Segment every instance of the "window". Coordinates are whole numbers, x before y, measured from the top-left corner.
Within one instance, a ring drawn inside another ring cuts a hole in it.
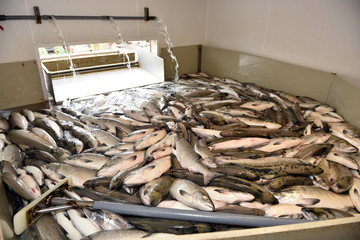
[[[145,85],[158,82],[163,81],[163,69],[162,72],[156,64],[155,68],[145,66],[156,62],[163,65],[163,62],[157,56],[157,46],[156,41],[143,40],[145,41],[128,41],[127,44],[114,43],[96,43],[90,44],[68,45],[67,52],[63,46],[45,47],[38,48],[41,65],[41,69],[48,93],[57,102],[63,101],[67,98],[76,98],[101,93],[106,93],[130,87]]]

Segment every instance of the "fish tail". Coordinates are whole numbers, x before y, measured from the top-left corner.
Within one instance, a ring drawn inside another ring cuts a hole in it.
[[[217,177],[222,176],[222,174],[213,172],[211,171],[207,172],[209,173],[204,174],[204,178],[203,176],[204,181],[204,185],[207,186],[213,179]]]

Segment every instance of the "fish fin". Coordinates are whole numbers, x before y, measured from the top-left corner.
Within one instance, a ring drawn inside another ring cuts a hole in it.
[[[303,198],[301,199],[302,203],[296,204],[297,206],[304,207],[311,205],[314,205],[320,202],[320,199],[314,198]]]

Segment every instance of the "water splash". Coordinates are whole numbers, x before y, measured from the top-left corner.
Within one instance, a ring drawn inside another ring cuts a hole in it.
[[[73,73],[73,80],[75,80],[77,79],[77,75],[75,71],[74,65],[69,53],[68,48],[66,43],[62,32],[57,22],[57,21],[54,16],[50,16],[50,21],[54,27],[57,34],[63,46],[65,51],[68,58],[68,60],[70,64],[70,69]]]
[[[168,32],[167,27],[163,19],[159,18],[158,17],[157,24],[159,26],[161,35],[163,36],[165,41],[167,45],[167,50],[172,60],[175,64],[175,74],[174,79],[177,83],[179,80],[179,74],[178,70],[179,66],[177,59],[173,54],[173,53],[171,50],[172,47],[173,49],[173,45],[170,39],[169,33]]]
[[[122,37],[122,36],[119,26],[117,25],[112,17],[109,17],[108,19],[116,34],[120,43],[120,44],[125,45],[127,45],[124,41]],[[127,67],[130,71],[131,69],[131,64],[130,59],[127,52],[125,51],[124,55],[125,55],[127,63]],[[119,53],[121,53],[120,51],[119,49]]]

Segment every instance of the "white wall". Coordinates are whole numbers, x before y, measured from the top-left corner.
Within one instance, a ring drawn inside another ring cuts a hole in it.
[[[60,1],[52,0],[0,0],[0,14],[10,15],[23,14],[33,14],[33,6],[39,6],[42,14],[67,15],[143,15],[143,7],[150,7],[150,14],[163,18],[167,24],[169,33],[174,46],[182,46],[200,44],[253,54],[279,60],[329,72],[336,72],[339,76],[360,87],[360,0],[223,0],[64,0]],[[34,21],[26,20],[22,21],[5,21],[0,23],[6,30],[0,32],[0,63],[21,61],[35,59],[35,45],[59,42],[52,25],[47,21],[36,25]],[[63,20],[58,21],[67,43],[113,41],[117,39],[108,21],[81,21]],[[134,21],[117,21],[124,39],[155,38],[161,39],[157,26],[155,22]],[[159,43],[162,48],[165,43]]]
[[[103,1],[95,0],[0,0],[0,14],[11,15],[33,15],[33,6],[39,6],[41,15],[93,15],[100,16],[104,15],[119,16],[143,16],[144,12],[144,7],[149,7],[150,15],[163,18],[168,27],[169,34],[174,46],[182,46],[198,44],[204,44],[206,24],[206,12],[207,0],[107,0]],[[35,21],[27,20],[0,21],[5,30],[0,32],[0,63],[13,62],[36,59],[35,54],[35,46],[47,44],[60,43],[53,27],[49,21],[45,21],[41,24],[36,24]],[[91,21],[57,20],[67,43],[116,41],[117,39],[111,25],[106,21],[95,20]],[[123,37],[126,40],[146,38],[155,38],[162,40],[156,21],[144,22],[146,21],[125,21],[115,20],[119,26]],[[163,40],[159,47],[164,46]]]
[[[206,45],[238,51],[266,57],[320,70],[337,73],[341,77],[360,88],[360,0],[255,0],[209,0],[207,23]]]

